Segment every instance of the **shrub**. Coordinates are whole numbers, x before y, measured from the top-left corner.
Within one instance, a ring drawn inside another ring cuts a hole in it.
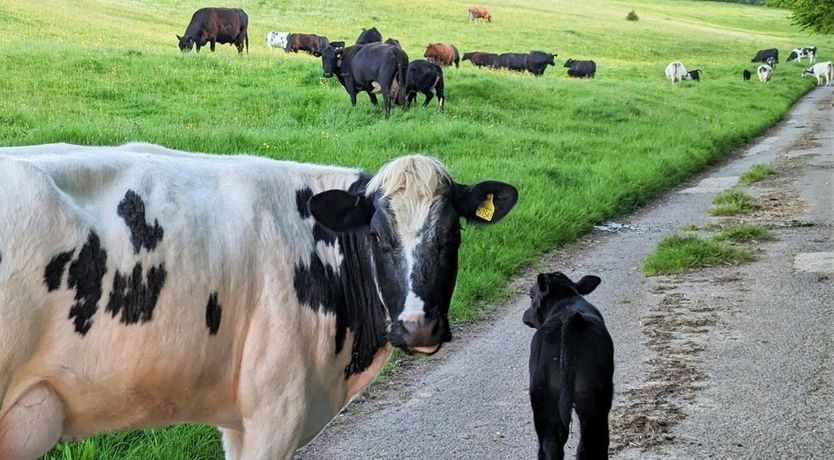
[[[626,20],[631,21],[639,21],[639,17],[636,13],[635,10],[631,10],[628,14],[627,13]]]

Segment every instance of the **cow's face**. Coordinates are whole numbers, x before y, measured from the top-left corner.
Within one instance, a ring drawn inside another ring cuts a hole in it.
[[[523,316],[523,322],[531,328],[538,329],[550,315],[558,313],[559,309],[569,305],[559,301],[569,300],[575,297],[591,293],[601,282],[600,278],[590,275],[584,276],[577,284],[561,272],[556,272],[547,274],[539,274],[535,283],[530,289],[531,306],[525,312]]]
[[[323,225],[337,232],[356,231],[367,237],[377,290],[390,316],[390,343],[407,351],[430,354],[439,350],[442,343],[452,340],[447,316],[456,280],[458,264],[458,251],[461,241],[461,218],[485,224],[495,223],[505,216],[517,202],[517,189],[502,182],[488,181],[471,186],[454,183],[438,161],[418,156],[399,158],[388,164],[369,182],[365,194],[355,194],[339,190],[332,190],[313,196],[309,203],[310,212]]]
[[[192,50],[194,44],[194,40],[191,36],[186,36],[180,37],[182,36],[177,35],[179,42],[179,49],[183,52],[187,52]]]
[[[328,78],[339,73],[343,53],[343,49],[337,50],[330,46],[327,46],[322,52],[321,56],[323,68],[323,77]]]

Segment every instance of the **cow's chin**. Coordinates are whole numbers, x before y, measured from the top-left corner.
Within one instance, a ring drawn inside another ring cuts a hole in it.
[[[440,349],[442,344],[439,343],[435,345],[429,346],[413,347],[408,349],[409,352],[417,354],[430,355],[437,353]]]

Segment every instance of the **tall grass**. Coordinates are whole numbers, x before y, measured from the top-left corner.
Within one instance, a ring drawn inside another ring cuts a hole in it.
[[[726,4],[669,0],[571,0],[561,1],[513,0],[486,3],[494,15],[492,24],[466,22],[467,2],[355,0],[348,2],[319,0],[239,1],[250,17],[251,54],[240,56],[229,46],[218,46],[218,52],[181,55],[175,45],[193,11],[205,4],[196,0],[104,0],[46,1],[0,0],[0,29],[13,32],[0,35],[0,145],[54,142],[117,144],[138,139],[177,148],[223,154],[241,152],[281,159],[362,167],[372,171],[391,158],[410,152],[424,152],[440,158],[461,183],[493,178],[514,183],[520,190],[520,203],[505,221],[487,229],[466,228],[461,255],[459,281],[450,314],[455,322],[477,318],[489,302],[507,294],[506,280],[545,250],[576,238],[596,222],[628,212],[752,139],[783,116],[792,103],[814,85],[791,71],[776,72],[770,85],[743,84],[739,75],[756,49],[776,46],[787,50],[811,40],[788,23],[785,11]],[[420,58],[428,42],[451,41],[463,52],[478,50],[500,52],[539,49],[559,53],[558,59],[595,59],[599,70],[594,80],[568,80],[562,66],[550,67],[543,77],[475,69],[468,64],[445,70],[447,101],[445,113],[432,108],[395,111],[389,121],[361,95],[355,109],[336,80],[322,79],[319,59],[264,48],[267,30],[324,33],[332,40],[354,40],[361,28],[373,26],[400,40],[411,59]],[[131,435],[126,438],[102,437],[53,452],[49,458],[84,458],[86,451],[98,459],[132,458],[113,444],[149,453],[152,445],[170,445],[144,458],[215,458],[220,453],[212,429],[186,428]],[[675,59],[704,70],[703,80],[672,86],[662,77],[666,64]],[[834,49],[834,38],[813,37],[820,50]],[[632,8],[640,11],[640,22],[622,20]],[[198,448],[206,438],[212,447],[208,452]]]

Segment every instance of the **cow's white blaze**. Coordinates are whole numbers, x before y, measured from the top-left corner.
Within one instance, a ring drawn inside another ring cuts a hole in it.
[[[421,263],[415,259],[416,249],[424,238],[433,237],[420,231],[431,226],[426,223],[431,220],[433,206],[439,199],[438,191],[445,185],[451,183],[451,179],[441,164],[435,159],[419,156],[406,156],[391,162],[383,167],[367,186],[367,192],[369,196],[378,191],[386,198],[393,214],[392,226],[399,238],[406,264],[406,279],[408,286],[404,308],[398,319],[419,322],[425,314],[425,302],[415,293],[412,284],[412,274],[416,263]]]

